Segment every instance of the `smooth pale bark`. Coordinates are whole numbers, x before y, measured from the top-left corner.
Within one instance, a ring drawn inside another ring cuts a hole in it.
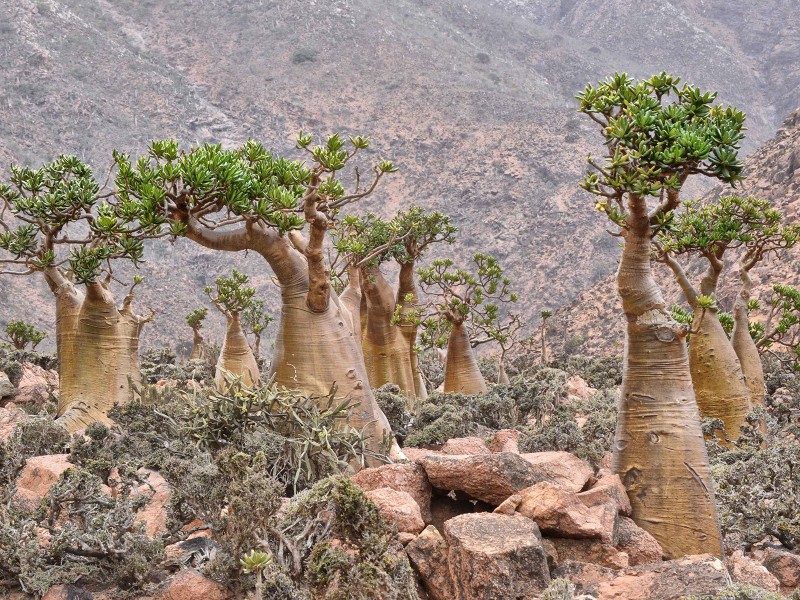
[[[673,558],[688,554],[710,553],[718,556],[722,554],[721,536],[716,516],[713,485],[691,378],[685,340],[679,325],[668,315],[661,292],[652,275],[650,260],[651,231],[644,199],[634,196],[629,199],[629,214],[624,249],[617,276],[618,288],[627,322],[623,378],[613,456],[613,469],[622,478],[631,502],[634,520],[657,539],[668,557]]]
[[[204,338],[200,332],[199,328],[193,328],[193,343],[192,350],[190,356],[190,360],[202,360],[205,356],[205,349]]]
[[[733,314],[734,320],[734,326],[731,340],[733,348],[740,362],[746,383],[749,390],[751,406],[764,405],[766,392],[763,367],[758,349],[750,334],[749,317],[747,306],[750,296],[752,284],[748,271],[740,266],[740,276],[742,280],[742,286],[734,304]]]
[[[443,389],[445,393],[478,394],[487,392],[487,385],[479,369],[477,360],[471,345],[468,331],[464,323],[453,323],[447,346]]]
[[[507,373],[504,366],[504,359],[502,355],[498,359],[498,384],[508,384],[510,381]]]
[[[741,435],[740,427],[746,423],[746,416],[750,409],[750,393],[743,374],[739,359],[714,310],[701,310],[698,304],[696,291],[689,281],[682,267],[670,256],[667,261],[683,291],[685,297],[695,314],[688,349],[691,375],[700,416],[720,419],[724,425],[727,437],[734,441]],[[712,296],[716,292],[719,276],[723,267],[722,258],[708,257],[709,267],[701,281],[700,288],[703,295]],[[720,439],[720,443],[727,444],[726,440]]]
[[[370,385],[374,388],[378,388],[388,383],[398,385],[402,393],[408,398],[413,398],[415,394],[415,382],[408,342],[399,325],[392,323],[396,302],[395,293],[378,268],[374,268],[365,272],[361,283],[367,306],[367,325],[362,338],[364,359]]]
[[[348,397],[357,407],[352,411],[349,424],[370,436],[369,448],[374,451],[385,450],[394,441],[388,421],[375,401],[368,383],[363,357],[357,340],[349,323],[348,312],[333,293],[324,311],[312,310],[307,298],[310,287],[308,264],[305,255],[291,245],[286,237],[257,224],[237,230],[224,232],[204,229],[194,221],[189,219],[187,237],[208,248],[227,251],[254,250],[264,257],[275,274],[281,289],[281,308],[275,344],[275,352],[271,365],[271,374],[278,385],[310,395],[327,395],[333,385],[337,385],[337,397]],[[403,457],[398,449],[394,449],[394,456]],[[377,461],[369,460],[370,466]]]
[[[348,265],[348,283],[340,296],[340,301],[342,305],[346,310],[346,314],[348,321],[360,348],[362,344],[362,328],[361,307],[363,296],[360,277],[360,269],[353,265]]]
[[[410,358],[411,369],[414,382],[414,393],[415,401],[424,401],[428,396],[427,388],[419,366],[419,359],[416,347],[418,332],[418,326],[410,319],[401,318],[398,325],[405,340]],[[418,302],[418,294],[414,276],[415,261],[401,264],[396,304],[400,307],[401,317],[405,317],[411,311]]]
[[[222,391],[226,390],[228,386],[228,380],[232,377],[240,378],[242,383],[246,386],[252,388],[258,384],[260,374],[256,360],[241,326],[239,313],[230,313],[225,315],[227,320],[226,336],[221,349],[215,372],[215,386]]]
[[[112,406],[127,403],[131,397],[130,382],[141,382],[138,367],[138,341],[142,326],[149,319],[133,314],[130,308],[132,297],[127,298],[122,308],[117,308],[110,290],[102,282],[94,282],[86,286],[86,293],[83,297],[73,289],[67,293],[57,293],[57,340],[60,369],[60,395],[56,422],[71,431],[82,429],[95,422],[110,423],[106,413]],[[48,281],[59,281],[56,274],[48,273]],[[68,289],[72,286],[62,278],[61,289]],[[76,316],[73,310],[79,301]]]

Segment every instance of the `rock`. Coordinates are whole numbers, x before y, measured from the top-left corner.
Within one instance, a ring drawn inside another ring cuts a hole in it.
[[[453,600],[455,594],[448,564],[448,549],[446,543],[436,527],[429,525],[425,530],[405,547],[410,560],[421,576],[425,589],[432,600]]]
[[[425,470],[431,485],[435,488],[443,490],[456,490],[464,492],[473,498],[484,501],[494,506],[498,506],[509,496],[542,480],[541,473],[530,462],[515,454],[509,453],[485,454],[487,455],[467,456],[444,455],[421,457],[419,462]]]
[[[578,496],[587,507],[591,507],[612,502],[618,507],[618,513],[622,515],[630,516],[632,510],[629,498],[618,474],[609,474],[600,478],[589,490],[579,493]]]
[[[763,563],[766,568],[775,576],[782,586],[789,588],[794,588],[800,585],[800,555],[795,554],[782,550],[770,547],[766,547],[764,554]]]
[[[153,597],[153,600],[192,600],[201,598],[205,600],[227,600],[231,594],[222,586],[216,582],[202,575],[193,569],[186,569],[180,571],[160,588]]]
[[[542,482],[518,492],[522,497],[522,501],[517,507],[518,513],[535,521],[538,525],[542,532],[562,537],[587,538],[602,538],[607,529],[603,522],[603,507],[591,509],[585,506],[580,500],[575,493],[568,491],[556,484],[548,482]]]
[[[620,551],[613,546],[605,543],[600,540],[588,539],[548,538],[556,552],[555,562],[568,560],[594,564],[609,568],[618,570],[629,566],[629,558],[627,553]]]
[[[15,386],[11,382],[6,373],[0,370],[0,399],[11,396],[15,390]]]
[[[351,477],[353,482],[366,492],[377,488],[389,488],[410,494],[418,504],[423,520],[428,524],[431,520],[431,514],[430,510],[432,489],[424,470],[420,465],[413,463],[398,463],[384,465],[377,467],[363,469]]]
[[[43,595],[41,600],[94,600],[93,594],[86,590],[78,586],[68,584],[66,585],[59,585],[52,587]]]
[[[592,388],[578,375],[574,375],[569,378],[566,384],[566,390],[568,399],[587,400],[593,396],[597,391],[596,389]]]
[[[458,600],[499,600],[534,597],[550,584],[550,576],[539,530],[534,522],[519,516],[510,516],[487,513],[475,513],[458,516],[445,523],[445,539],[448,546],[448,560],[455,593],[452,597]]]
[[[387,488],[379,488],[365,492],[366,496],[375,503],[382,517],[386,522],[395,526],[398,532],[405,532],[417,534],[424,529],[425,524],[422,518],[419,506],[412,496],[406,492]]]
[[[15,403],[10,403],[4,408],[0,408],[0,441],[4,440],[10,437],[17,425],[29,418],[28,414],[16,407]]]
[[[489,443],[488,448],[492,453],[503,452],[520,453],[518,444],[519,438],[519,432],[514,429],[507,429],[496,432]]]
[[[476,437],[465,437],[463,438],[454,438],[447,441],[442,448],[442,453],[452,455],[472,455],[489,454],[490,452],[482,438]]]
[[[523,498],[520,494],[513,494],[500,504],[493,512],[496,514],[500,514],[513,515],[516,511],[517,506],[522,502]]]
[[[59,387],[58,371],[50,370],[46,370],[39,366],[28,362],[22,364],[22,374],[14,396],[14,401],[19,404],[40,404],[46,401],[49,397],[52,391],[58,391]]]
[[[589,465],[577,457],[568,452],[553,451],[549,452],[527,453],[519,455],[536,467],[540,481],[549,481],[556,483],[573,492],[580,492],[593,477],[594,471]]]
[[[16,480],[16,491],[13,498],[15,502],[30,509],[37,507],[48,492],[50,488],[59,478],[63,472],[75,466],[67,461],[68,454],[60,454],[56,455],[36,456],[28,459]]]
[[[463,514],[478,512],[491,512],[494,507],[482,501],[477,501],[473,500],[466,494],[462,492],[451,492],[447,494],[435,493],[432,498],[431,507],[431,522],[426,524],[432,524],[440,531],[444,531],[444,523],[450,519]]]
[[[727,566],[733,581],[737,583],[748,584],[770,591],[779,591],[780,587],[780,581],[763,565],[749,557],[745,556],[743,550],[736,550],[727,560]]]
[[[618,528],[618,542],[616,546],[619,550],[628,553],[630,565],[633,566],[661,561],[663,556],[663,550],[657,540],[649,533],[637,525],[632,519],[625,517],[620,517]]]
[[[680,559],[638,566],[626,569],[609,581],[600,583],[597,589],[597,600],[673,600],[691,595],[696,596],[714,595],[728,584],[729,577],[724,565],[720,559],[708,554],[684,557]]]
[[[575,587],[575,591],[576,595],[588,595],[593,598],[597,597],[599,588],[601,584],[609,581],[615,577],[617,572],[611,569],[594,564],[574,561],[566,561],[562,560],[558,566],[552,570],[552,578],[563,578],[569,580]]]
[[[417,538],[416,534],[405,532],[398,532],[397,538],[401,545],[405,546]]]
[[[140,469],[138,473],[147,476],[148,485],[140,486],[137,493],[142,494],[154,494],[150,500],[137,514],[137,520],[145,523],[145,532],[148,538],[167,531],[166,523],[167,519],[167,506],[170,500],[171,490],[169,484],[158,472],[147,469]]]
[[[438,456],[442,454],[441,452],[434,450],[424,448],[404,447],[402,450],[408,461],[415,463],[419,463],[420,459],[430,456]]]
[[[613,546],[617,545],[618,541],[618,528],[620,516],[618,510],[618,505],[615,503],[609,503],[589,508],[597,516],[601,523],[603,528],[603,532],[601,536],[602,541]]]

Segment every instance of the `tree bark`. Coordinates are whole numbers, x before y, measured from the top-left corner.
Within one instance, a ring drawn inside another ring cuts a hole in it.
[[[667,313],[661,292],[652,275],[650,260],[651,231],[644,198],[631,195],[624,249],[617,276],[618,288],[627,322],[623,378],[613,457],[613,470],[621,476],[631,501],[634,520],[656,538],[670,558],[701,553],[722,554],[721,537],[715,510],[713,485],[691,378],[685,341],[678,325]]]
[[[130,382],[140,382],[138,367],[138,341],[141,327],[146,320],[133,314],[128,303],[121,310],[115,306],[113,296],[107,286],[98,281],[88,284],[71,331],[63,331],[69,326],[72,307],[57,310],[58,329],[62,329],[60,342],[57,341],[60,361],[60,392],[57,422],[71,431],[82,429],[95,422],[110,423],[107,413],[114,405],[127,403],[131,397]]]
[[[478,367],[478,363],[470,343],[469,332],[463,323],[453,323],[448,340],[447,351],[445,363],[444,388],[444,393],[478,394],[485,393],[487,389],[486,383]]]
[[[414,392],[415,402],[424,401],[428,396],[427,388],[419,366],[419,358],[416,347],[418,332],[418,326],[409,320],[403,318],[398,325],[406,343],[410,357],[411,369],[414,380]],[[398,289],[396,302],[401,308],[401,315],[407,315],[418,301],[418,293],[414,275],[415,260],[401,264],[400,269]]]
[[[750,397],[751,406],[764,405],[766,392],[763,367],[758,349],[750,334],[749,325],[749,317],[747,306],[750,296],[752,285],[748,270],[740,265],[740,277],[742,281],[742,286],[734,304],[733,314],[734,318],[734,326],[731,340],[733,348],[740,362]]]
[[[193,328],[193,344],[191,353],[189,359],[192,360],[202,360],[205,355],[205,351],[204,338],[200,332],[199,328]]]
[[[377,267],[364,272],[362,287],[367,303],[367,324],[363,339],[364,358],[370,385],[375,389],[389,382],[398,385],[405,396],[413,399],[415,392],[415,382],[411,362],[411,354],[407,340],[400,326],[392,323],[396,301],[394,292]]]
[[[260,374],[256,360],[241,326],[239,313],[226,314],[227,322],[226,336],[221,349],[215,372],[215,384],[218,390],[225,391],[228,386],[227,380],[231,377],[241,378],[242,383],[248,387],[252,388],[257,386]]]
[[[360,348],[362,348],[362,334],[361,305],[363,296],[359,268],[352,264],[348,266],[348,283],[340,297],[341,303],[347,312],[348,321]]]

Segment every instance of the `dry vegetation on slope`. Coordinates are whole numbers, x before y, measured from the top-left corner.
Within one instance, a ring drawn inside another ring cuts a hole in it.
[[[749,116],[749,149],[768,138],[797,95],[800,70],[796,67],[798,14],[778,0],[759,3],[685,0],[654,2],[564,0],[560,3],[517,0],[438,2],[418,0],[378,3],[361,0],[297,3],[206,0],[185,4],[149,1],[24,0],[0,5],[0,163],[5,171],[12,161],[35,165],[63,151],[74,153],[103,170],[113,147],[139,152],[150,138],[176,136],[185,144],[212,140],[227,144],[256,136],[281,151],[292,152],[291,135],[300,127],[322,133],[338,130],[368,134],[376,152],[394,159],[402,171],[362,208],[387,213],[410,201],[450,212],[463,232],[455,254],[462,259],[479,249],[499,256],[523,293],[525,315],[533,319],[542,308],[562,305],[613,270],[616,245],[591,212],[592,201],[577,190],[591,128],[574,113],[573,94],[585,84],[620,68],[641,76],[666,68],[740,106]],[[148,256],[141,299],[160,313],[158,323],[145,331],[145,342],[174,345],[191,338],[181,316],[202,303],[202,288],[234,264],[249,272],[260,289],[272,299],[277,294],[261,264],[195,248],[171,256],[166,245],[154,245]],[[49,327],[54,316],[42,281],[1,278],[0,321],[21,317]],[[221,335],[221,323],[209,324],[209,334]],[[20,307],[11,298],[27,299]]]

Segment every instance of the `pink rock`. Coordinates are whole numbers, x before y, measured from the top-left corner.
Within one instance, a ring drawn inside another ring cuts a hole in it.
[[[549,538],[556,551],[556,562],[569,560],[595,564],[612,569],[618,570],[629,566],[629,558],[627,554],[600,540],[592,539],[579,539],[557,538]]]
[[[57,390],[59,386],[59,376],[57,370],[46,370],[39,366],[25,361],[22,365],[23,369],[21,378],[17,387],[20,388],[38,385],[44,385]]]
[[[618,474],[609,474],[603,476],[597,480],[589,490],[579,493],[578,496],[585,505],[590,507],[611,502],[617,506],[619,514],[629,516],[632,510],[629,498]]]
[[[41,600],[91,600],[95,597],[91,593],[81,587],[69,584],[65,585],[59,585],[52,587],[42,596]]]
[[[432,600],[453,600],[456,596],[449,569],[447,544],[435,526],[429,525],[425,530],[405,547],[410,560],[421,576],[425,589]]]
[[[476,437],[465,437],[463,438],[454,438],[447,441],[442,448],[442,453],[452,455],[474,455],[489,454],[490,452],[482,438]]]
[[[138,473],[147,475],[147,481],[150,485],[141,485],[135,493],[153,495],[149,502],[137,514],[137,520],[145,523],[144,532],[151,538],[158,534],[167,531],[166,523],[167,517],[166,511],[170,498],[171,492],[169,484],[159,473],[148,469],[140,469]]]
[[[467,456],[444,455],[421,457],[419,462],[425,470],[431,485],[436,489],[463,491],[474,499],[481,500],[496,507],[512,494],[542,480],[540,470],[519,455],[510,453],[495,453],[491,454]]]
[[[492,438],[488,447],[491,452],[509,452],[517,454],[520,453],[518,444],[519,438],[519,432],[515,429],[505,429],[497,432]]]
[[[787,588],[794,588],[800,585],[800,555],[794,554],[783,550],[767,547],[764,553],[763,564],[777,579],[781,585]]]
[[[547,533],[561,537],[588,538],[602,538],[607,529],[602,520],[603,514],[602,510],[587,508],[575,494],[551,482],[542,482],[518,492],[522,497],[522,501],[517,508],[518,513],[535,521],[543,533]]]
[[[596,389],[592,388],[578,375],[574,375],[566,382],[566,388],[568,399],[587,400],[593,396],[597,391]]]
[[[4,440],[10,437],[16,426],[29,418],[29,415],[22,410],[16,407],[15,403],[8,403],[5,408],[0,408],[0,441]]]
[[[402,450],[403,453],[410,462],[419,463],[420,459],[430,456],[437,456],[442,454],[441,452],[424,448],[404,447]]]
[[[56,455],[36,456],[28,459],[16,480],[16,491],[14,495],[15,502],[30,509],[37,507],[47,494],[50,488],[59,478],[63,472],[75,466],[67,461],[68,454],[60,454]]]
[[[745,556],[743,550],[736,550],[727,560],[728,569],[734,582],[756,586],[769,591],[779,591],[780,587],[780,581],[763,565],[749,557]]]
[[[412,533],[406,532],[398,532],[397,538],[401,545],[405,546],[415,540],[418,536]]]
[[[593,469],[586,463],[577,457],[567,452],[553,451],[551,452],[527,453],[519,455],[536,467],[540,480],[553,482],[572,492],[580,492],[593,476]]]
[[[618,549],[627,553],[629,557],[630,565],[633,566],[661,561],[663,556],[663,550],[658,542],[653,536],[643,529],[638,526],[632,519],[625,517],[620,517],[618,531],[618,541],[616,545]]]
[[[510,516],[488,513],[474,513],[457,516],[445,523],[445,539],[447,543],[449,567],[456,593],[454,598],[466,600],[481,599],[532,598],[538,596],[550,584],[550,576],[539,530],[534,522],[519,516]]]
[[[493,512],[496,514],[500,514],[513,515],[516,511],[516,509],[523,499],[523,496],[519,494],[513,494],[500,504]]]
[[[170,580],[164,584],[158,592],[154,595],[153,600],[194,600],[198,599],[209,600],[226,600],[232,596],[225,588],[216,582],[202,575],[193,569],[187,569],[179,572]]]
[[[378,467],[363,469],[351,477],[353,482],[365,491],[381,488],[388,488],[406,492],[412,496],[419,506],[423,520],[428,524],[431,520],[431,514],[430,510],[432,489],[424,470],[420,465],[413,463],[384,464]]]
[[[422,518],[419,506],[412,496],[406,492],[387,488],[379,488],[365,492],[366,496],[375,503],[382,517],[387,523],[395,525],[398,532],[405,532],[417,534],[424,529],[425,524]]]

